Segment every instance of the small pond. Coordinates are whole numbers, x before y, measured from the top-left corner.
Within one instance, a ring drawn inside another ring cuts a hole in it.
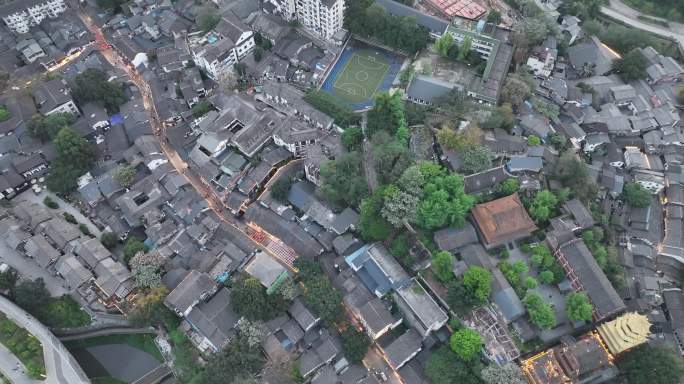
[[[125,382],[129,383],[133,382],[159,366],[161,363],[148,353],[125,344],[109,344],[82,348],[82,347],[71,349],[71,352],[89,377],[103,377],[110,376]]]

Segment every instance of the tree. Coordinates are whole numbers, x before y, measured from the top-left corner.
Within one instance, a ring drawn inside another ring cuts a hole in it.
[[[545,284],[551,284],[554,282],[555,278],[554,273],[548,270],[545,270],[539,273],[539,279]]]
[[[553,172],[553,177],[558,180],[566,187],[570,188],[574,196],[586,202],[592,199],[596,194],[597,188],[594,182],[589,178],[585,164],[577,158],[576,154],[571,150],[567,150],[561,154],[555,165]]]
[[[497,25],[501,22],[502,18],[502,17],[501,13],[497,10],[490,10],[488,14],[487,15],[486,21],[489,23],[493,23],[493,24]]]
[[[456,353],[451,350],[448,346],[443,346],[431,354],[425,366],[425,374],[433,384],[477,384],[482,383],[478,373],[483,369],[482,364],[477,358],[466,362],[462,361]]]
[[[501,128],[510,131],[515,125],[516,119],[514,114],[510,103],[505,103],[500,106],[494,109],[490,114],[488,118],[484,120],[481,124],[482,128],[490,129]]]
[[[17,285],[14,291],[14,300],[16,304],[34,316],[35,316],[44,308],[49,304],[51,297],[42,278],[38,278],[34,280],[23,280]]]
[[[382,216],[381,211],[384,205],[384,188],[378,188],[371,196],[364,199],[363,200],[360,206],[360,222],[359,229],[363,238],[370,241],[377,241],[386,239],[392,231],[392,225]]]
[[[330,325],[334,324],[340,320],[340,316],[342,312],[341,301],[342,303],[342,297],[338,290],[334,288],[327,277],[323,273],[309,278],[304,279],[304,283],[305,287],[304,294],[305,301],[307,305],[312,311],[320,316],[326,324]]]
[[[425,181],[423,188],[423,193],[418,206],[417,219],[417,223],[421,228],[428,229],[435,229],[443,227],[447,225],[453,225],[460,228],[465,222],[465,216],[474,204],[474,197],[465,193],[463,177],[457,174],[447,173],[444,169],[437,165],[429,163],[422,163],[418,165]]]
[[[0,290],[8,290],[12,298],[14,293],[15,292],[16,284],[19,278],[19,276],[16,270],[12,268],[10,268],[5,271],[0,273]]]
[[[395,227],[398,228],[403,226],[405,222],[415,222],[417,211],[417,207],[419,200],[417,196],[411,194],[401,190],[394,185],[389,185],[385,190],[383,207],[381,211],[382,216],[391,224]]]
[[[549,144],[550,144],[558,151],[565,151],[567,148],[567,138],[562,134],[555,132],[553,132],[549,134],[548,139]]]
[[[59,204],[53,200],[50,196],[46,195],[44,199],[43,200],[44,205],[51,209],[57,209],[59,208]]]
[[[256,347],[260,345],[268,334],[268,329],[265,323],[261,321],[251,321],[243,317],[237,321],[236,327],[242,337],[247,343],[251,347]]]
[[[489,148],[481,145],[474,145],[469,147],[463,152],[462,157],[463,162],[461,167],[467,174],[477,173],[485,170],[491,168],[491,163],[493,156]]]
[[[117,235],[111,232],[104,232],[101,236],[100,240],[103,246],[109,250],[113,249],[118,243],[119,239]]]
[[[381,184],[390,184],[400,177],[405,170],[413,164],[413,155],[408,146],[394,137],[388,131],[378,131],[373,134],[371,141],[372,150],[374,165],[378,179]]]
[[[66,160],[58,159],[51,164],[50,172],[46,184],[50,191],[60,194],[65,195],[77,188],[77,181],[85,172],[80,169],[75,167]]]
[[[454,258],[453,254],[447,251],[441,251],[433,254],[431,262],[432,269],[435,275],[441,282],[446,283],[454,278],[453,270],[453,266]]]
[[[97,0],[97,5],[102,8],[108,10],[113,11],[115,12],[119,10],[121,5],[126,3],[128,1],[126,0]]]
[[[409,63],[405,69],[401,71],[399,80],[402,87],[404,87],[408,86],[415,72],[415,68],[412,62],[410,63]]]
[[[261,371],[266,361],[259,346],[251,346],[244,336],[238,332],[238,336],[233,340],[220,352],[212,354],[197,382],[203,384],[224,384],[228,383],[243,384],[246,377],[249,380]]]
[[[360,150],[364,139],[363,130],[359,127],[350,127],[345,129],[341,136],[342,143],[348,151]]]
[[[648,207],[651,203],[651,193],[639,184],[634,182],[625,183],[622,196],[626,203],[632,207],[637,208],[644,208]]]
[[[539,137],[535,135],[530,135],[528,138],[528,145],[531,146],[537,146],[541,145],[541,141]]]
[[[553,212],[553,211],[558,203],[558,200],[554,194],[548,190],[542,190],[536,194],[534,199],[528,210],[529,210],[530,215],[534,220],[538,222],[542,222],[548,220]]]
[[[126,98],[123,91],[123,87],[120,83],[112,81],[108,81],[108,77],[106,73],[98,69],[90,68],[76,76],[74,82],[73,93],[77,100],[81,103],[95,102],[105,108],[110,112],[118,111],[119,106],[126,102]]]
[[[161,284],[161,277],[162,267],[165,261],[165,259],[157,252],[138,252],[135,256],[130,259],[129,263],[131,271],[137,286],[143,288],[149,288],[157,286]]]
[[[556,320],[554,312],[550,305],[543,300],[537,293],[532,292],[528,292],[523,300],[523,302],[528,312],[531,322],[543,329],[549,329],[555,327],[556,323]]]
[[[507,196],[511,195],[519,190],[520,185],[518,180],[514,178],[509,178],[499,184],[496,188],[496,192],[497,196]]]
[[[270,192],[272,197],[276,200],[284,203],[287,202],[289,192],[293,183],[292,179],[285,177],[281,177],[272,184],[270,188]]]
[[[623,377],[627,379],[630,384],[649,384],[653,383],[664,384],[678,384],[684,376],[684,363],[678,353],[670,349],[659,347],[653,347],[647,344],[644,344],[621,355],[617,361],[617,365]]]
[[[552,119],[558,117],[560,110],[556,104],[544,101],[540,98],[535,98],[533,105],[534,109],[542,115],[547,118]]]
[[[118,182],[122,187],[127,188],[131,186],[136,176],[136,172],[135,168],[129,165],[124,165],[126,166],[121,166],[114,172],[113,176],[114,180]]]
[[[220,21],[221,17],[219,13],[216,8],[210,7],[204,7],[199,13],[196,19],[197,25],[201,31],[205,34],[213,30]]]
[[[528,83],[518,74],[510,74],[506,79],[501,91],[501,97],[504,102],[516,107],[520,106],[527,98],[531,93],[532,89]]]
[[[468,293],[481,302],[486,301],[491,292],[492,275],[489,271],[481,267],[475,266],[470,266],[463,276],[463,285]]]
[[[474,330],[467,328],[462,328],[452,334],[450,338],[450,344],[451,350],[455,352],[461,359],[466,361],[471,360],[476,357],[479,353],[483,344],[481,336]]]
[[[436,137],[438,142],[442,147],[453,150],[464,151],[472,147],[479,145],[482,132],[476,125],[471,125],[461,131],[457,131],[447,125],[443,125],[437,132]]]
[[[71,166],[82,171],[87,170],[92,164],[94,158],[94,154],[90,144],[73,130],[71,128],[65,127],[60,130],[53,142],[59,157],[59,160],[68,161]]]
[[[337,157],[333,160],[322,164],[320,171],[322,182],[320,192],[324,198],[336,204],[341,204],[349,206],[357,206],[363,198],[368,192],[368,187],[364,178],[362,160],[362,156],[356,152],[350,152]]]
[[[131,258],[140,252],[148,252],[149,248],[138,238],[134,236],[131,236],[126,239],[123,250],[123,255],[125,261],[128,265]]]
[[[613,68],[625,82],[647,78],[646,68],[648,67],[648,62],[640,51],[635,49],[631,51],[622,57],[613,61]]]
[[[528,383],[523,374],[519,366],[514,363],[508,363],[500,367],[499,365],[492,364],[483,369],[481,373],[482,380],[487,384],[526,384]]]
[[[434,48],[441,56],[446,57],[448,53],[449,49],[454,43],[453,37],[450,33],[446,33],[436,40],[434,44]]]
[[[192,108],[193,117],[198,118],[203,116],[212,110],[212,104],[205,100],[202,100],[193,105]]]
[[[70,127],[76,120],[73,114],[69,113],[57,113],[44,117],[38,114],[31,118],[27,124],[27,129],[30,135],[44,141],[46,141],[54,139],[62,128]]]
[[[350,326],[342,332],[342,346],[344,354],[348,361],[357,364],[361,363],[367,352],[370,346],[370,341],[367,336],[363,333]]]
[[[151,289],[146,294],[137,296],[132,308],[127,315],[127,319],[134,325],[142,327],[157,326],[163,325],[169,330],[175,329],[178,325],[179,321],[178,317],[162,303],[168,294],[168,288],[162,285],[157,285]]]
[[[569,319],[573,321],[590,321],[592,318],[592,307],[587,296],[585,292],[571,292],[566,298],[566,312]]]
[[[459,46],[458,60],[461,61],[466,61],[470,52],[472,48],[472,37],[468,36],[466,36],[461,42]]]
[[[237,314],[253,321],[261,320],[266,321],[275,317],[286,309],[286,302],[279,293],[267,294],[266,289],[256,278],[239,278],[234,284],[230,292],[231,300],[233,307]]]
[[[257,62],[259,62],[262,60],[264,52],[263,48],[259,46],[258,46],[256,47],[255,47],[253,52],[254,56],[254,60]]]
[[[537,280],[530,276],[527,276],[524,281],[525,287],[528,289],[533,289],[537,287]]]
[[[539,44],[545,40],[549,34],[549,25],[546,20],[546,15],[541,15],[537,17],[529,17],[525,18],[522,24],[523,30],[531,46],[534,46]]]

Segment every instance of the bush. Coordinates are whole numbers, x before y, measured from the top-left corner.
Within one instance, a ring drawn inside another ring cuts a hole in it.
[[[51,209],[55,209],[59,208],[59,207],[58,203],[48,196],[45,196],[45,197],[43,201],[44,205]]]
[[[111,232],[104,232],[106,233],[102,233],[100,240],[104,247],[110,250],[117,246],[119,240],[117,235]]]
[[[79,229],[83,234],[87,236],[91,236],[92,238],[92,235],[87,225],[81,223],[80,225],[79,223]]]
[[[68,222],[72,224],[78,224],[78,223],[74,216],[71,214],[67,212],[64,212],[63,215],[64,219]]]

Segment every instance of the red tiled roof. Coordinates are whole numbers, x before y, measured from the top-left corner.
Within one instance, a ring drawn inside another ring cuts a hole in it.
[[[529,216],[517,193],[515,194],[485,203],[476,205],[472,210],[473,217],[480,231],[484,238],[485,243],[489,245],[499,244],[514,240],[529,234],[537,228]]]

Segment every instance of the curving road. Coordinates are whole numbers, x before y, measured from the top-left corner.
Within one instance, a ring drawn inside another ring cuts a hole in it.
[[[41,342],[43,348],[45,365],[47,378],[39,383],[52,384],[85,384],[90,382],[83,370],[66,348],[44,325],[13,303],[4,297],[0,296],[0,312],[4,313],[7,317],[18,325],[24,328]],[[14,379],[16,372],[9,368],[9,371],[6,370],[8,364],[16,366],[16,361],[9,358],[9,362],[5,360],[6,355],[0,349],[0,360],[3,361],[0,367],[6,375]],[[14,382],[19,383],[32,383],[35,381],[27,380],[25,375]]]
[[[639,16],[646,16],[655,19],[663,20],[643,13],[628,6],[619,0],[610,0],[610,5],[601,7],[601,12],[607,16],[622,22],[630,26],[664,37],[673,39],[679,42],[680,46],[680,50],[684,50],[684,24],[667,21],[670,27],[668,28],[654,24],[649,24],[638,19]]]

